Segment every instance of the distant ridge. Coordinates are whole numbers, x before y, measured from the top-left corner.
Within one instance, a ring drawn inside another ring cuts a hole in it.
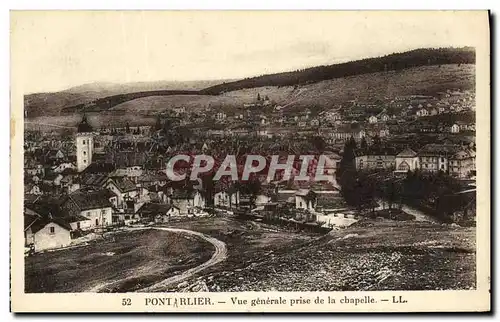
[[[331,79],[370,73],[396,70],[402,70],[407,68],[431,65],[456,64],[475,64],[475,49],[471,47],[464,47],[460,48],[433,48],[417,49],[401,53],[396,53],[380,57],[370,58],[337,64],[320,66],[287,72],[258,76],[212,86],[200,91],[201,94],[216,95],[223,93],[242,89],[269,86],[291,86],[309,84]]]

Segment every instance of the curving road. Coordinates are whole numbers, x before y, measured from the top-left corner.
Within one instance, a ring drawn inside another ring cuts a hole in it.
[[[426,214],[422,211],[412,207],[403,204],[401,210],[405,212],[414,216],[415,216],[415,221],[425,221],[434,223],[438,223],[438,221],[432,217]],[[382,202],[382,200],[377,200],[378,205],[380,205],[374,210],[380,210],[384,209]]]
[[[215,249],[214,253],[210,259],[204,263],[196,267],[189,269],[178,275],[173,276],[155,284],[146,288],[138,290],[138,292],[152,292],[157,291],[170,285],[176,283],[180,282],[200,272],[205,269],[225,260],[227,256],[227,251],[226,244],[219,240],[199,232],[189,230],[173,228],[159,227],[154,227],[154,229],[165,230],[167,231],[184,233],[194,235],[199,237],[214,245]]]
[[[178,283],[216,264],[225,260],[227,256],[227,248],[225,243],[219,240],[199,232],[184,229],[161,227],[146,227],[142,228],[132,228],[129,230],[155,229],[179,233],[185,233],[199,237],[215,246],[215,252],[209,260],[196,267],[187,270],[177,275],[168,278],[150,286],[136,291],[137,292],[152,292],[160,290],[175,283]],[[117,280],[109,283],[99,285],[87,291],[88,292],[100,292],[105,291],[107,287],[117,282]]]

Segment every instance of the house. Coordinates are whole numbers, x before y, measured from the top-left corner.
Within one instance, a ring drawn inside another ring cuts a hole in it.
[[[58,173],[48,172],[47,172],[42,180],[45,184],[53,186],[59,186],[63,177],[64,176]]]
[[[149,203],[145,203],[139,208],[137,212],[141,219],[149,219],[149,221],[153,221],[157,223],[163,223],[168,222],[171,217],[180,216],[180,210],[178,207],[168,204]]]
[[[240,193],[236,188],[232,187],[231,187],[227,189],[222,189],[214,194],[214,206],[217,207],[227,207],[229,208],[238,207],[240,202]]]
[[[320,124],[319,120],[316,118],[315,118],[310,121],[310,125],[313,127],[318,127]]]
[[[324,113],[325,119],[331,121],[338,121],[342,119],[342,118],[341,114],[337,111],[336,110],[332,110]]]
[[[43,165],[39,164],[38,164],[31,167],[26,168],[26,170],[27,174],[31,175],[35,175],[44,176],[45,172]]]
[[[344,142],[350,139],[351,137],[358,141],[362,139],[362,138],[366,136],[366,131],[360,128],[353,127],[349,126],[340,126],[333,128],[323,127],[319,129],[320,135],[329,143],[333,143],[336,141]]]
[[[217,113],[216,113],[215,117],[217,121],[218,120],[221,121],[226,119],[227,118],[227,114],[222,111]]]
[[[389,121],[390,117],[389,116],[386,112],[382,112],[376,116],[377,120],[379,120],[383,122],[385,122]]]
[[[419,161],[418,154],[410,148],[407,148],[402,151],[396,155],[395,162],[396,169],[395,172],[404,173],[408,172],[409,171],[414,171],[419,168]]]
[[[315,192],[311,190],[305,189],[301,189],[296,192],[294,196],[295,198],[295,208],[298,209],[302,209],[312,211],[314,211],[317,203],[317,196]]]
[[[84,230],[107,226],[112,224],[112,204],[110,199],[116,196],[113,193],[107,189],[94,190],[90,189],[80,189],[68,195],[63,201],[61,205],[62,210],[69,216],[80,216],[89,219],[85,221],[82,220],[80,229]]]
[[[369,169],[391,169],[395,168],[396,164],[396,153],[394,149],[387,147],[382,147],[376,148],[375,147],[365,150],[359,150],[355,151],[355,160],[356,168],[360,170]]]
[[[427,109],[423,108],[422,108],[418,110],[417,109],[416,116],[419,117],[424,117],[429,115],[429,113]]]
[[[471,177],[475,172],[475,154],[470,151],[465,150],[461,150],[449,157],[448,166],[449,172],[451,175],[460,179],[465,179]]]
[[[449,166],[448,158],[453,155],[460,150],[460,146],[451,144],[427,144],[418,152],[420,168],[422,171],[429,172],[448,171],[448,164]]]
[[[371,124],[373,124],[377,123],[378,119],[376,116],[373,115],[368,118],[368,122]]]
[[[80,181],[79,183],[79,178],[77,175],[69,174],[68,175],[64,175],[64,176],[61,180],[61,187],[64,191],[65,193],[69,194],[81,188]]]
[[[458,124],[453,124],[450,129],[450,132],[453,133],[458,133],[460,132],[460,128]]]
[[[65,156],[64,155],[62,151],[57,149],[52,149],[46,152],[45,157],[46,162],[53,162],[63,160]]]
[[[122,178],[118,178],[108,179],[104,187],[110,191],[114,194],[116,198],[112,198],[111,201],[115,208],[124,208],[124,201],[127,199],[134,199],[138,194],[138,190],[135,184],[131,180],[126,177]]]
[[[40,189],[39,185],[35,184],[24,184],[25,194],[38,195],[42,195],[43,193]]]
[[[24,211],[24,228],[25,246],[33,245],[35,252],[65,247],[71,244],[71,226],[62,219],[54,216],[49,212],[45,213],[41,213],[27,206]]]
[[[72,170],[76,170],[76,165],[71,162],[63,162],[51,168],[51,170],[52,172],[57,173],[61,173],[66,170],[68,169]]]
[[[178,189],[174,190],[172,194],[168,196],[169,203],[178,208],[181,215],[190,214],[194,214],[196,209],[205,208],[205,197],[197,190],[193,190],[189,191],[184,189]]]

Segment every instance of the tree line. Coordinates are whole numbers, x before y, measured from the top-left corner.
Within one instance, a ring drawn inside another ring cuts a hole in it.
[[[438,48],[418,49],[406,52],[387,55],[382,57],[370,58],[338,64],[330,65],[325,65],[288,72],[265,75],[243,79],[238,81],[225,83],[213,86],[200,91],[202,94],[217,95],[226,92],[249,88],[253,88],[267,86],[295,86],[318,82],[325,80],[369,73],[380,72],[395,71],[413,67],[433,65],[454,64],[475,64],[475,48],[467,47],[462,48]]]

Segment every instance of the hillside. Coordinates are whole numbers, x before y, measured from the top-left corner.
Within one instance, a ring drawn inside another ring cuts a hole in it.
[[[95,83],[78,86],[61,92],[30,94],[25,96],[25,109],[28,117],[55,115],[79,112],[85,110],[98,112],[112,108],[124,102],[147,96],[175,95],[169,91],[180,91],[188,95],[194,94],[211,95],[229,94],[230,99],[207,99],[217,105],[224,106],[231,104],[238,104],[243,100],[247,100],[245,92],[241,93],[236,91],[251,89],[259,90],[263,87],[270,87],[275,97],[269,97],[280,104],[287,103],[296,96],[302,96],[301,92],[313,88],[318,90],[308,91],[319,95],[319,101],[312,101],[306,97],[301,97],[303,104],[330,104],[332,100],[342,100],[351,99],[357,95],[362,97],[367,93],[374,95],[397,93],[401,94],[418,92],[422,94],[435,92],[445,86],[460,88],[464,86],[469,87],[470,75],[458,74],[456,79],[448,79],[450,73],[448,65],[458,65],[458,69],[465,64],[475,64],[475,52],[473,48],[459,48],[420,49],[373,58],[325,66],[321,66],[290,72],[259,76],[236,81],[207,81],[173,82],[162,81],[125,84],[103,83]],[[434,74],[425,75],[426,68],[430,68]],[[425,76],[430,76],[430,80],[426,80]],[[367,83],[355,84],[355,81]],[[410,75],[412,70],[417,75]],[[411,82],[421,83],[415,85]],[[452,85],[456,81],[458,85]],[[423,74],[418,72],[424,70]],[[410,78],[414,76],[418,79]]]
[[[292,86],[270,86],[238,90],[215,96],[196,95],[176,96],[153,96],[136,99],[117,105],[111,109],[135,113],[157,113],[176,106],[184,106],[188,108],[229,108],[240,107],[245,103],[254,102],[258,94],[262,97],[268,96],[276,104],[298,107],[330,107],[335,104],[340,104],[356,98],[361,101],[370,99],[370,100],[390,98],[400,95],[420,94],[433,95],[441,91],[452,88],[473,90],[475,86],[475,65],[463,65],[425,66],[405,69],[400,71],[380,72],[334,79],[296,87]]]
[[[59,115],[63,109],[75,106],[76,110],[82,104],[101,99],[122,94],[166,90],[189,91],[196,91],[213,85],[220,84],[223,80],[213,80],[209,81],[187,81],[183,82],[169,81],[145,82],[119,84],[113,83],[94,83],[77,86],[60,92],[28,94],[24,96],[24,104],[28,117],[55,115]]]
[[[401,53],[396,53],[380,57],[370,58],[338,64],[324,66],[320,66],[289,72],[272,74],[254,77],[232,82],[228,82],[204,89],[202,93],[209,94],[219,94],[241,89],[252,88],[267,86],[291,86],[308,84],[336,78],[340,78],[377,72],[392,71],[398,71],[413,67],[428,66],[450,64],[475,64],[475,50],[469,46],[462,48],[436,48],[418,49]]]

